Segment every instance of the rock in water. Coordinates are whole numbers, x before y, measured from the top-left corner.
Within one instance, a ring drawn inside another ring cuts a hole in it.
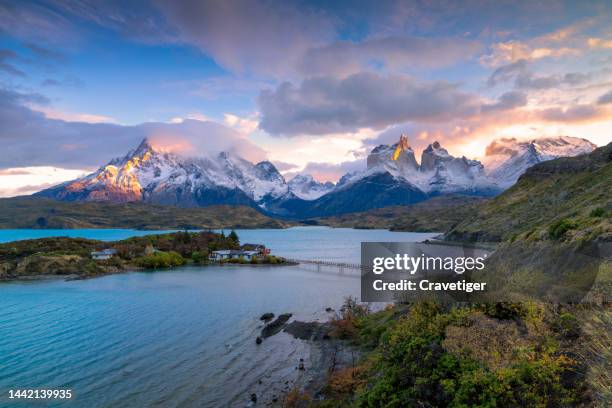
[[[266,338],[276,334],[281,331],[291,317],[292,316],[291,312],[286,314],[281,314],[277,319],[272,322],[268,324],[262,329],[261,336],[264,338]]]
[[[274,313],[270,313],[264,313],[260,318],[260,320],[267,322],[274,318]]]

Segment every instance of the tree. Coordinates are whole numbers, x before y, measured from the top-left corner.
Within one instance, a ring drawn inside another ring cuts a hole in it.
[[[235,242],[237,246],[238,244],[239,246],[239,238],[235,230],[232,230],[229,235],[228,238]]]

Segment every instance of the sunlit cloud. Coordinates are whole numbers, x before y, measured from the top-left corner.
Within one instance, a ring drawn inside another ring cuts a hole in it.
[[[83,169],[77,170],[46,166],[11,168],[0,170],[0,197],[7,197],[30,194],[48,187],[83,176],[89,169]]]
[[[48,119],[55,119],[72,122],[95,123],[118,123],[115,119],[107,116],[87,113],[80,113],[63,111],[54,109],[48,106],[32,106],[33,110],[43,113]]]

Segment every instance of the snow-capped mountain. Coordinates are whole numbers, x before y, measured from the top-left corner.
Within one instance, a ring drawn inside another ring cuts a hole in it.
[[[41,191],[37,195],[63,200],[80,201],[141,202],[189,207],[219,204],[246,205],[262,209],[269,213],[298,218],[322,216],[418,202],[437,195],[457,193],[475,195],[494,195],[513,184],[526,169],[539,162],[562,156],[573,156],[592,151],[596,146],[583,139],[567,137],[545,138],[524,142],[513,139],[499,139],[487,147],[484,163],[464,157],[454,157],[437,142],[431,144],[422,152],[419,164],[406,136],[402,136],[395,145],[381,145],[372,150],[367,159],[367,168],[362,171],[347,173],[335,184],[318,182],[308,175],[297,175],[288,184],[272,163],[265,161],[254,164],[234,154],[224,152],[208,157],[184,157],[153,147],[146,139],[136,148],[123,157],[113,160],[90,175]]]
[[[464,194],[484,196],[491,196],[499,193],[513,184],[523,172],[533,164],[563,156],[573,156],[592,151],[596,146],[585,140],[571,137],[543,138],[528,142],[521,142],[514,139],[496,141],[489,145],[485,163],[463,157],[454,157],[436,141],[422,151],[420,165],[416,160],[414,151],[409,145],[406,137],[402,136],[399,142],[393,145],[380,145],[373,149],[367,159],[367,167],[364,171],[349,173],[342,177],[331,192],[310,203],[308,207],[299,208],[303,215],[310,216],[328,215],[417,202],[433,196],[445,194]]]
[[[467,159],[466,157],[454,157],[437,142],[432,143],[422,152],[420,165],[416,159],[413,149],[407,145],[407,138],[403,144],[399,143],[392,145],[380,145],[373,149],[367,160],[367,169],[363,172],[354,173],[337,184],[337,190],[378,173],[388,173],[396,180],[410,185],[426,194],[462,193],[492,193],[496,188],[495,184],[485,176],[484,167],[479,161]],[[395,155],[396,150],[400,152]]]
[[[298,174],[287,183],[290,191],[296,196],[304,200],[314,200],[331,191],[336,186],[330,182],[322,183],[317,181],[310,175],[304,175]]]
[[[526,141],[521,141],[515,138],[504,138],[493,141],[486,149],[486,155],[483,160],[485,166],[486,174],[498,184],[501,188],[506,189],[515,183],[520,176],[530,167],[538,163],[560,157],[575,156],[592,152],[597,146],[587,140],[579,138],[563,137],[547,137]]]
[[[43,191],[37,194],[64,200],[128,202],[137,201],[184,206],[199,206],[215,204],[238,204],[265,207],[267,202],[284,197],[292,197],[286,182],[272,163],[265,161],[255,164],[229,153],[223,152],[213,157],[186,158],[155,148],[145,139],[137,148],[129,152],[125,157],[114,159],[97,171],[82,178]]]

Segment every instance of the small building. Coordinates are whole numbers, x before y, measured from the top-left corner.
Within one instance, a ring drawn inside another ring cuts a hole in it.
[[[261,255],[259,251],[252,250],[254,251],[240,251],[242,252],[241,256],[246,260],[249,261],[253,258],[258,256]]]
[[[255,251],[260,255],[269,255],[271,250],[267,249],[264,245],[258,244],[254,244],[246,243],[241,246],[241,250],[246,251]]]
[[[242,258],[246,261],[250,261],[253,258],[262,255],[259,251],[255,250],[219,250],[217,251],[213,251],[211,255],[210,259],[214,261],[219,261],[233,259],[238,259]]]
[[[218,250],[216,251],[212,251],[212,253],[210,257],[211,260],[215,261],[219,261],[227,259],[230,259],[232,250]]]
[[[112,249],[106,249],[99,251],[92,251],[91,254],[92,259],[97,260],[107,260],[111,258],[118,252],[116,251],[118,250],[110,248]]]

